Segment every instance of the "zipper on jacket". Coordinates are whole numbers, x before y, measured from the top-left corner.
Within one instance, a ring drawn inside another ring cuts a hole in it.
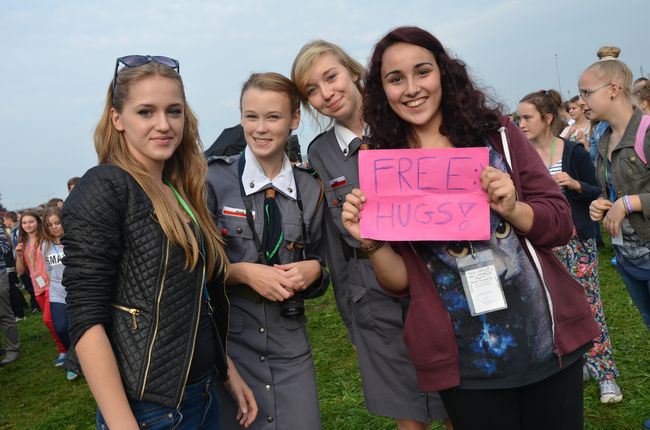
[[[131,314],[132,323],[131,326],[132,330],[137,330],[138,326],[137,325],[137,321],[136,316],[140,315],[140,310],[135,308],[131,308],[124,306],[116,304],[112,304],[111,306],[121,311]]]
[[[198,310],[199,310],[193,332],[191,347],[190,357],[186,373],[184,377],[183,383],[180,388],[180,393],[179,400],[177,406],[177,411],[179,408],[184,396],[181,394],[184,392],[191,367],[195,346],[201,314],[201,301],[203,293],[203,287],[205,283],[205,257],[199,252],[203,259],[203,264],[201,282],[201,288],[198,295]]]
[[[147,381],[148,374],[151,362],[153,348],[157,335],[160,313],[160,304],[164,288],[164,284],[166,279],[166,274],[169,257],[169,240],[165,237],[166,245],[166,250],[161,282],[158,296],[156,300],[156,308],[154,320],[154,332],[147,353],[147,358],[140,396],[140,401],[143,398]]]

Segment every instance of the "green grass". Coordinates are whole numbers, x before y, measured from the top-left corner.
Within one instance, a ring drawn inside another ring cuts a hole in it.
[[[17,429],[93,429],[95,405],[84,379],[71,383],[66,380],[64,371],[52,365],[56,350],[48,332],[41,322],[39,314],[19,323],[22,339],[23,356],[11,365],[0,369],[0,430]],[[642,422],[650,413],[650,337],[610,261],[614,252],[609,246],[601,251],[601,286],[606,315],[614,350],[614,356],[621,374],[618,380],[624,395],[623,403],[615,405],[600,405],[597,384],[592,380],[585,387],[585,425],[587,429],[610,430],[639,429]],[[348,340],[346,331],[338,316],[331,291],[324,296],[308,303],[309,331],[314,351],[324,429],[395,429],[394,421],[369,414],[365,409],[354,352]],[[443,429],[440,425],[434,424],[432,428]]]

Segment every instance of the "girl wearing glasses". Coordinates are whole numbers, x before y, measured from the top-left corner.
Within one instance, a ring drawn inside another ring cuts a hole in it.
[[[365,73],[364,68],[337,45],[321,40],[307,43],[296,56],[292,69],[292,79],[299,89],[303,106],[313,113],[322,115],[332,123],[332,127],[314,139],[308,148],[309,159],[323,183],[328,211],[326,226],[328,236],[327,259],[332,275],[336,301],[342,318],[348,328],[358,359],[367,409],[372,413],[395,418],[399,429],[426,429],[429,421],[446,418],[446,414],[437,393],[419,393],[414,369],[402,340],[404,315],[408,306],[408,299],[397,300],[384,292],[377,282],[368,256],[359,246],[359,242],[347,232],[341,223],[341,210],[346,194],[358,185],[358,156],[359,146],[364,130],[361,82]]]
[[[600,329],[600,336],[595,339],[593,348],[584,357],[583,378],[586,382],[592,375],[599,384],[601,403],[619,403],[623,397],[620,389],[614,379],[619,375],[613,357],[612,348],[600,294],[598,267],[598,253],[596,243],[596,233],[598,225],[589,218],[589,205],[600,193],[592,160],[587,152],[580,143],[556,136],[559,125],[559,110],[561,103],[560,94],[554,90],[543,90],[526,95],[520,102],[518,108],[521,129],[531,142],[554,179],[571,205],[572,219],[575,230],[569,244],[555,248],[556,256],[583,287],[594,318]]]
[[[359,223],[365,199],[362,190],[356,189],[346,197],[342,218],[346,229],[369,250],[376,276],[382,286],[398,295],[410,294],[411,301],[404,328],[404,339],[414,364],[421,390],[438,390],[455,429],[583,429],[583,406],[580,357],[590,347],[597,330],[581,288],[552,254],[551,248],[566,243],[571,236],[570,207],[534,149],[520,131],[494,108],[470,79],[465,64],[449,55],[438,39],[418,27],[400,27],[390,32],[375,45],[365,82],[364,113],[373,146],[380,149],[445,148],[488,147],[489,165],[480,172],[480,186],[486,192],[490,207],[490,239],[486,241],[421,241],[386,243],[359,237]],[[474,257],[486,262],[484,268],[497,273],[500,283],[491,282],[491,291],[503,294],[507,307],[492,306],[477,315],[472,311],[461,281],[460,262],[472,262]]]
[[[585,70],[579,80],[580,93],[586,104],[589,118],[593,120],[607,121],[609,125],[599,140],[596,168],[601,193],[600,197],[592,202],[590,208],[591,218],[596,221],[603,220],[603,225],[612,237],[616,252],[617,268],[632,299],[639,311],[646,326],[650,329],[650,221],[650,172],[646,161],[650,158],[650,134],[646,132],[637,136],[643,116],[642,111],[633,105],[631,98],[632,73],[624,63],[611,57],[594,63]],[[640,145],[634,147],[638,138]]]
[[[114,79],[109,87],[104,110],[93,136],[100,165],[87,171],[67,199],[63,214],[65,256],[62,261],[66,267],[63,280],[67,293],[71,343],[76,351],[69,364],[76,370],[79,363],[98,406],[96,427],[118,429],[154,428],[217,429],[219,401],[215,389],[215,378],[225,381],[240,406],[236,416],[240,424],[247,426],[255,419],[256,406],[253,396],[237,372],[225,349],[229,305],[224,292],[224,281],[229,267],[221,238],[207,208],[205,189],[206,167],[198,134],[197,120],[186,101],[177,61],[166,57],[131,56],[118,59]]]
[[[321,428],[319,405],[311,347],[307,336],[304,300],[322,295],[326,290],[330,278],[324,268],[323,207],[321,186],[308,171],[292,165],[285,151],[289,137],[300,121],[300,104],[297,90],[290,80],[278,73],[255,73],[244,83],[240,98],[241,123],[246,141],[246,147],[241,155],[210,158],[208,172],[210,206],[226,241],[226,252],[232,267],[227,282],[232,309],[229,328],[228,346],[244,377],[251,386],[259,405],[260,415],[251,427],[257,429],[293,429],[316,430]],[[240,428],[230,412],[233,402],[223,402],[222,426],[227,430]]]

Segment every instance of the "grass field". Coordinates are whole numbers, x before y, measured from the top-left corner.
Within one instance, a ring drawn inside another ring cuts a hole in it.
[[[22,339],[23,356],[11,365],[0,369],[0,429],[93,429],[95,405],[84,380],[69,383],[65,378],[65,371],[53,367],[52,362],[56,355],[56,350],[46,329],[40,320],[40,314],[19,323]],[[597,383],[590,381],[585,387],[585,425],[586,429],[613,430],[640,429],[642,420],[650,415],[650,335],[643,325],[637,311],[633,306],[615,270],[610,264],[612,253],[611,246],[601,250],[601,282],[603,299],[616,359],[621,375],[618,381],[624,393],[624,401],[616,405],[600,405]],[[395,429],[394,421],[368,414],[365,409],[355,357],[329,291],[325,296],[308,304],[309,328],[317,369],[320,400],[324,429]],[[440,429],[444,427],[434,424],[431,428]]]

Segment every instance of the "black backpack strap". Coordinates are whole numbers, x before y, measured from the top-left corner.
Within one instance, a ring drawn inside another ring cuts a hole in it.
[[[253,201],[251,196],[246,194],[244,189],[242,180],[244,168],[246,163],[244,153],[242,153],[239,159],[238,166],[238,172],[240,192],[241,196],[246,212],[247,223],[252,232],[254,241],[258,254],[259,261],[266,265],[268,264],[261,246],[261,242],[256,230],[252,213]]]

